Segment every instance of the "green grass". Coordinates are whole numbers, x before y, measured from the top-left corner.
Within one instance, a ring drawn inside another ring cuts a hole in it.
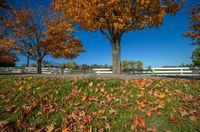
[[[73,78],[69,79],[65,78],[29,77],[16,77],[0,76],[0,121],[5,121],[9,124],[7,128],[15,127],[15,129],[20,131],[41,130],[50,130],[50,124],[56,124],[53,127],[53,131],[61,131],[64,127],[69,131],[110,131],[116,132],[129,131],[149,131],[154,128],[158,131],[184,131],[191,132],[200,131],[200,81],[196,80],[192,80],[172,79],[168,80],[164,79],[153,79],[131,80],[109,79],[79,79]],[[141,118],[145,123],[145,127],[143,128],[135,122],[136,118]],[[186,115],[180,115],[185,110]],[[152,113],[149,115],[146,113],[148,112]],[[0,126],[0,130],[4,127]],[[174,119],[178,120],[177,123]]]

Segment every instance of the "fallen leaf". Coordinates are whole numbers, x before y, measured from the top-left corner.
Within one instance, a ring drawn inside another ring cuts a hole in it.
[[[157,129],[155,128],[149,128],[148,127],[147,132],[157,132]]]
[[[161,99],[162,99],[166,97],[166,95],[167,94],[163,93],[160,92],[157,97]]]
[[[90,87],[94,86],[93,85],[93,82],[91,82],[87,85]]]
[[[84,121],[87,122],[91,121],[92,120],[92,116],[90,115],[85,115],[84,117]]]
[[[102,128],[98,129],[98,132],[104,132],[104,130],[105,129]]]
[[[70,94],[66,96],[66,100],[69,104],[73,104],[74,101],[73,100]]]
[[[179,108],[179,113],[180,113],[182,117],[189,115],[189,114],[185,109],[181,108]]]
[[[174,117],[175,118],[168,118],[168,121],[172,123],[178,124],[179,123],[179,119]]]
[[[74,87],[71,91],[72,94],[76,95],[78,92],[78,88],[76,87]]]
[[[193,122],[197,120],[197,117],[193,116],[189,116],[190,121],[194,121]]]
[[[150,112],[152,111],[147,111],[146,114],[149,118],[150,117],[152,113]]]
[[[55,128],[55,124],[53,123],[49,124],[51,125],[46,126],[47,132],[53,132],[53,131]]]
[[[86,97],[85,95],[81,97],[81,100],[84,101],[88,98]]]
[[[47,111],[48,110],[53,110],[54,106],[54,104],[47,104],[42,106],[42,111],[43,113]]]
[[[91,102],[87,102],[87,107],[90,107],[92,103]]]
[[[111,109],[109,111],[110,114],[116,114],[117,112],[117,110]]]
[[[128,108],[128,104],[126,103],[121,104],[122,107]]]
[[[0,130],[1,130],[6,126],[8,125],[8,122],[6,121],[0,121]]]
[[[69,132],[68,128],[62,128],[62,132]]]
[[[100,91],[103,92],[106,90],[103,88],[101,88]]]
[[[107,129],[111,129],[111,127],[109,123],[107,122],[105,122],[105,128]]]
[[[29,106],[24,105],[23,108],[22,114],[24,117],[31,113],[32,109],[32,108],[33,107]]]
[[[184,98],[182,100],[186,102],[192,102],[193,100],[193,95],[191,94],[185,94]]]
[[[144,120],[142,118],[138,117],[137,116],[134,123],[137,127],[138,126],[144,129],[145,127],[146,129],[146,124]]]
[[[145,106],[146,105],[142,102],[139,102],[138,107],[139,110],[143,109]]]

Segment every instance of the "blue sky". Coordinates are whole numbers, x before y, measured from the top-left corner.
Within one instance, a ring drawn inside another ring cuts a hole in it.
[[[148,29],[140,31],[131,32],[124,34],[121,44],[121,60],[139,60],[143,62],[145,67],[150,65],[153,67],[160,67],[166,65],[174,65],[188,64],[192,63],[191,58],[192,53],[195,48],[194,46],[188,45],[193,41],[189,38],[183,37],[182,34],[188,31],[189,16],[186,12],[199,0],[188,0],[185,7],[182,9],[174,16],[167,15],[164,19],[164,22],[162,26],[156,29]],[[110,42],[99,32],[91,32],[81,31],[76,33],[76,35],[82,42],[86,52],[80,54],[75,60],[71,60],[79,64],[105,64],[112,65],[112,51]],[[52,62],[59,63],[64,63],[70,60],[64,59],[54,59],[48,55],[45,60]],[[20,61],[16,65],[20,65],[26,62],[26,59],[22,56],[20,56]]]

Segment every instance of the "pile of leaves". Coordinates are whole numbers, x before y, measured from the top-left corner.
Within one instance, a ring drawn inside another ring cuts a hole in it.
[[[58,78],[36,77],[9,77],[1,76],[0,81],[0,131],[45,131],[49,132],[54,131],[61,131],[65,132],[74,131],[96,131],[100,132],[107,131],[147,131],[151,132],[164,131],[168,132],[173,131],[200,131],[200,80],[169,79],[142,79],[138,80],[106,79],[96,79]]]

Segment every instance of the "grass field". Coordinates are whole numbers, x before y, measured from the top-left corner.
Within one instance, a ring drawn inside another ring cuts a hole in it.
[[[167,79],[143,79],[139,80],[105,79],[84,79],[70,78],[72,79],[62,78],[34,77],[12,77],[0,76],[0,131],[53,131],[61,131],[65,132],[72,131],[83,131],[94,132],[111,131],[115,132],[134,131],[141,131],[157,132],[155,131],[174,132],[182,131],[191,132],[196,132],[200,131],[200,80]]]

